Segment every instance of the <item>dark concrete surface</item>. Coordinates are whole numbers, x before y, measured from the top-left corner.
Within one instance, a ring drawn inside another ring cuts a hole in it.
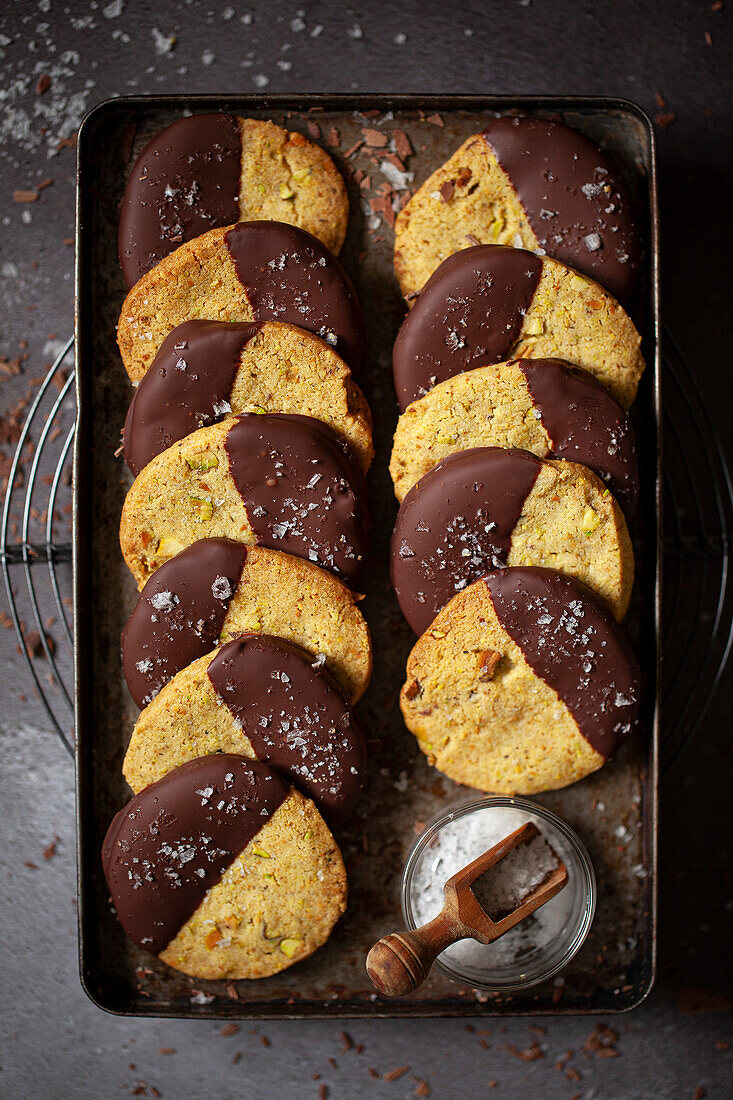
[[[0,374],[2,411],[14,410],[72,327],[74,162],[73,134],[87,109],[109,96],[136,92],[375,91],[615,94],[632,98],[659,120],[664,314],[677,336],[731,456],[729,431],[733,332],[729,272],[732,172],[733,2],[578,3],[556,0],[485,0],[479,3],[423,3],[227,2],[1,0],[0,14],[0,354],[10,360],[27,353],[20,375]],[[702,728],[664,780],[662,791],[660,966],[656,990],[636,1012],[610,1020],[572,1019],[347,1023],[352,1049],[337,1022],[245,1024],[232,1035],[209,1023],[132,1021],[105,1016],[84,998],[77,976],[74,896],[73,769],[30,688],[10,629],[0,632],[2,679],[0,802],[2,825],[0,912],[2,932],[0,1093],[9,1097],[245,1097],[401,1098],[427,1094],[449,1100],[480,1096],[619,1100],[732,1096],[731,1037],[730,673],[725,677]],[[618,1029],[614,1058],[582,1049],[599,1021]],[[12,193],[49,180],[36,203],[17,203]],[[14,436],[5,419],[0,437],[3,476]],[[555,1064],[571,1049],[570,1074]],[[52,84],[40,95],[35,86],[44,73]],[[409,1069],[395,1081],[383,1077],[399,1066]]]

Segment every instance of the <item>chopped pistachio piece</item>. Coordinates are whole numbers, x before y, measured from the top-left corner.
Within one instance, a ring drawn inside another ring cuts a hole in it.
[[[205,451],[192,455],[186,459],[187,464],[192,470],[205,471],[218,467],[219,464],[217,456],[211,451]]]
[[[279,946],[280,949],[287,957],[292,958],[301,945],[301,940],[294,938],[287,938],[282,940]]]
[[[596,512],[590,507],[586,507],[582,519],[581,528],[585,533],[589,533],[599,526],[600,518]]]
[[[262,847],[254,846],[252,850],[254,855],[260,858],[267,859],[271,858],[270,854],[266,852]]]
[[[191,493],[190,492],[189,497],[192,501],[198,502],[199,506],[197,510],[198,515],[201,520],[206,521],[212,518],[213,512],[213,505],[211,501]]]
[[[290,199],[295,197],[295,192],[291,189],[287,183],[281,183],[279,189],[281,199]]]
[[[157,556],[167,558],[172,558],[185,549],[185,544],[181,542],[177,539],[172,537],[163,537],[160,542],[157,551]]]
[[[525,335],[540,335],[543,331],[543,324],[541,319],[537,316],[536,316],[529,319],[524,326],[524,331]]]

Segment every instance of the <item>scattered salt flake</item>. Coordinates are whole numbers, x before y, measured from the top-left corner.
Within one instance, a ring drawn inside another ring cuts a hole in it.
[[[202,991],[196,990],[190,998],[192,1004],[201,1005],[208,1005],[214,1001],[215,997]]]
[[[380,164],[380,169],[392,188],[398,191],[403,191],[408,189],[408,185],[414,180],[414,173],[401,170],[388,160],[382,160]]]
[[[230,598],[232,594],[232,587],[228,579],[224,576],[217,576],[211,586],[212,593],[216,599],[223,600]]]
[[[172,54],[176,41],[175,36],[163,34],[158,28],[152,28],[151,33],[154,41],[155,53],[161,56]]]
[[[153,594],[150,598],[150,603],[156,611],[172,611],[179,602],[179,598],[175,594],[168,590],[164,590]]]

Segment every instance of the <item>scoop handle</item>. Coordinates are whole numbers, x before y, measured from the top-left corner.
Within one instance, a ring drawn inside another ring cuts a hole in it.
[[[400,997],[415,991],[425,981],[438,954],[467,933],[441,913],[427,924],[412,931],[404,931],[386,935],[372,947],[366,959],[366,970],[376,989],[385,996]]]

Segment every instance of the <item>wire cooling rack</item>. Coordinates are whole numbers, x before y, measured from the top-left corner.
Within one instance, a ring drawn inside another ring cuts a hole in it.
[[[733,579],[730,575],[733,523],[733,482],[720,442],[685,358],[671,333],[665,328],[663,343],[664,419],[663,667],[662,672],[662,771],[671,769],[702,723],[724,671],[733,641]],[[30,678],[53,729],[68,752],[73,754],[73,735],[71,591],[70,457],[74,434],[75,402],[73,371],[73,341],[71,337],[60,351],[28,409],[11,465],[0,533],[0,560],[13,624]]]

